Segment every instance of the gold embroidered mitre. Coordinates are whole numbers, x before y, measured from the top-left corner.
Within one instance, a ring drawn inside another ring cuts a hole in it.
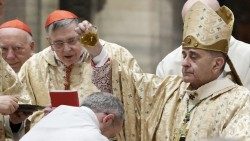
[[[222,7],[217,11],[216,12],[212,9],[206,5],[199,1],[193,5],[187,13],[185,17],[184,24],[183,39],[182,46],[185,48],[189,47],[192,48],[197,48],[206,50],[217,51],[222,52],[227,54],[228,50],[228,46],[232,31],[234,20],[234,16],[231,10],[228,8],[224,6]]]

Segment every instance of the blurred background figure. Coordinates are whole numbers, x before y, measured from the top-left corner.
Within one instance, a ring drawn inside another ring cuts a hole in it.
[[[35,50],[35,45],[34,41],[32,37],[32,32],[29,26],[17,19],[9,21],[8,21],[0,25],[0,46],[2,50],[2,56],[5,61],[9,64],[16,73],[18,72],[25,61],[31,57]]]

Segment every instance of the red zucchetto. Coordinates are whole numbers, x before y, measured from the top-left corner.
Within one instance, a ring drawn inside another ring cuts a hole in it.
[[[30,34],[32,37],[32,32],[30,27],[28,25],[21,21],[17,19],[9,21],[8,21],[0,25],[0,29],[5,28],[15,28],[23,30]]]
[[[62,10],[55,10],[55,11],[49,14],[45,23],[45,28],[46,28],[51,24],[57,21],[63,20],[66,19],[73,19],[78,18],[76,15],[68,11]]]

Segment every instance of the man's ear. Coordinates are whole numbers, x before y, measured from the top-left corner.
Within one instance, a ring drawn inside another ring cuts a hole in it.
[[[35,42],[33,40],[30,44],[30,49],[31,47],[32,52],[35,52]]]
[[[108,115],[104,116],[102,120],[103,124],[103,125],[108,126],[112,125],[114,121],[114,116],[115,118],[114,114],[106,114]]]
[[[214,72],[220,71],[222,68],[225,62],[224,58],[222,57],[217,57],[216,56],[215,61],[213,68]]]

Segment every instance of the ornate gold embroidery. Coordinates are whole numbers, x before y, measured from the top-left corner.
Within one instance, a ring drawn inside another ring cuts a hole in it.
[[[73,66],[74,65],[69,65],[71,66],[66,66],[65,69],[65,74],[66,74],[64,78],[65,80],[64,84],[65,90],[70,90],[70,77]]]

